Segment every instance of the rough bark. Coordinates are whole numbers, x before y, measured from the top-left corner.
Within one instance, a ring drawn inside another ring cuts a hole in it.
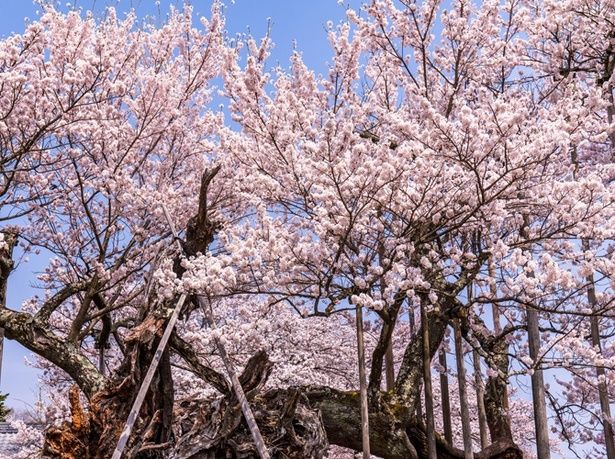
[[[7,309],[0,309],[0,326],[4,327],[6,338],[17,341],[25,347],[48,360],[65,371],[87,396],[91,396],[103,387],[105,383],[105,379],[99,372],[95,365],[79,352],[75,346],[53,333],[46,324],[42,323],[29,314]]]
[[[396,300],[389,310],[382,314],[383,322],[378,341],[372,355],[368,389],[371,396],[381,389],[383,368],[383,362],[386,368],[386,384],[387,390],[392,390],[395,384],[394,377],[394,368],[393,355],[391,346],[393,333],[396,323],[400,308],[403,304],[405,299],[404,295],[398,294]]]
[[[395,382],[395,377],[394,358],[391,339],[387,348],[385,356],[385,367],[386,371],[385,378],[385,386],[387,391],[393,390]]]
[[[492,369],[496,370],[496,374],[488,377],[484,389],[483,402],[486,420],[492,442],[503,441],[512,441],[512,434],[508,412],[509,407],[508,398],[508,382],[506,378],[509,366],[508,347],[505,337],[502,333],[501,316],[498,303],[492,302],[492,314],[495,337],[480,339],[480,344],[490,357],[488,363]],[[496,274],[495,267],[491,259],[488,263],[489,276],[494,278]],[[489,288],[493,297],[497,297],[497,288],[494,283]]]
[[[272,367],[264,352],[259,352],[249,360],[239,380],[252,407],[255,419],[267,441],[271,457],[306,458],[322,458],[328,447],[327,437],[318,411],[311,407],[309,401],[299,388],[261,393]],[[177,459],[233,457],[242,458],[257,458],[258,454],[249,428],[243,416],[235,393],[229,392],[223,396],[204,400],[187,400],[180,402],[176,414],[177,419],[176,436],[178,440],[170,456]]]
[[[503,376],[508,373],[508,368],[509,362],[506,342],[502,339],[484,345],[490,352],[490,365],[496,370],[496,374],[489,376],[485,385],[485,393],[484,398],[485,410],[492,443],[500,441],[512,441],[512,432],[508,415],[507,379]]]
[[[413,336],[410,342],[406,347],[397,378],[394,392],[396,397],[412,408],[413,412],[417,412],[417,406],[420,405],[420,389],[422,385],[423,377],[423,348],[421,336],[422,336],[422,325]],[[442,314],[433,311],[426,313],[426,323],[428,327],[429,342],[428,353],[430,360],[434,356],[440,346],[446,330],[449,319]]]
[[[370,370],[368,390],[371,395],[377,392],[381,389],[382,379],[382,373],[383,365],[387,357],[388,348],[390,347],[390,343],[394,326],[395,325],[388,320],[384,320],[379,338],[375,348],[372,354],[372,362]],[[386,362],[386,370],[389,372],[390,362]],[[389,382],[389,376],[387,373],[387,385]]]
[[[89,451],[88,447],[91,430],[90,420],[88,414],[83,410],[80,399],[78,386],[73,386],[69,392],[69,399],[71,415],[71,421],[66,421],[59,427],[52,427],[47,431],[45,447],[43,452],[46,457],[53,457],[61,459],[73,459],[77,457],[85,458],[89,457]]]
[[[12,255],[13,249],[17,241],[17,235],[11,232],[3,232],[4,238],[4,247],[0,249],[0,309],[5,309],[7,305],[7,297],[6,299],[8,279],[13,267],[13,262]],[[1,382],[2,370],[4,336],[4,329],[0,325],[0,380]]]

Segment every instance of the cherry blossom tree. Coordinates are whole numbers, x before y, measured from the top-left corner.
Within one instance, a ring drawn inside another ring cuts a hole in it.
[[[16,309],[0,290],[0,323],[6,334],[38,354],[45,384],[65,397],[70,416],[46,430],[45,453],[59,458],[68,451],[87,457],[110,457],[178,297],[189,295],[138,418],[123,457],[254,457],[257,452],[228,380],[218,342],[227,348],[270,454],[275,457],[347,457],[348,450],[362,451],[362,412],[368,411],[370,453],[385,458],[517,458],[565,447],[579,456],[612,453],[610,402],[614,393],[612,319],[615,217],[612,161],[615,5],[607,1],[494,0],[453,2],[372,0],[327,31],[332,51],[327,75],[316,75],[295,52],[287,69],[269,66],[270,38],[227,39],[221,5],[214,4],[209,20],[193,17],[190,7],[171,11],[164,25],[138,25],[134,13],[120,20],[111,8],[101,20],[49,8],[21,34],[0,42],[0,218],[12,225],[0,234],[1,287],[9,286],[13,244],[48,255],[50,264],[38,277],[43,293]],[[367,356],[366,400],[358,394],[356,311],[364,311],[358,326]],[[533,380],[536,431],[528,420],[528,406],[514,382]],[[557,369],[557,387],[544,387],[537,376]],[[179,251],[162,208],[181,231]],[[211,108],[214,93],[222,97],[227,110]],[[440,372],[453,370],[445,385],[433,384]],[[211,311],[217,327],[207,326],[201,307]]]

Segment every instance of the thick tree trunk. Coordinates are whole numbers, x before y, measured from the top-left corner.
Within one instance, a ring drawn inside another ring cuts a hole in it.
[[[13,264],[12,253],[17,240],[16,234],[8,232],[2,232],[4,241],[3,245],[0,249],[0,309],[6,309],[7,305],[7,290],[8,278],[13,268]],[[4,328],[0,326],[0,382],[2,374],[3,353],[4,337],[5,337]]]
[[[381,390],[382,382],[383,366],[385,367],[387,391],[393,389],[394,385],[394,367],[392,347],[392,342],[393,332],[395,328],[399,311],[405,299],[403,295],[398,295],[397,299],[391,307],[382,316],[383,322],[378,341],[372,353],[371,366],[369,376],[369,382],[368,387],[369,397]]]
[[[392,347],[392,340],[390,339],[385,356],[385,360],[386,376],[385,380],[386,384],[386,390],[389,391],[393,389],[395,384],[395,380],[394,357]]]
[[[422,404],[421,396],[419,390],[418,399],[415,403],[415,409],[416,417],[419,421],[423,419]],[[410,336],[413,337],[415,336],[415,321],[414,312],[411,308],[408,313],[409,318],[409,322]],[[420,377],[420,382],[422,382],[422,373]],[[405,355],[404,358],[405,360]],[[403,366],[403,361],[402,364]]]
[[[512,433],[508,413],[509,409],[508,394],[508,382],[506,378],[509,364],[508,353],[508,346],[505,339],[500,337],[502,331],[501,316],[498,304],[493,301],[492,306],[493,329],[496,338],[482,344],[490,356],[488,364],[496,371],[497,375],[489,376],[485,385],[483,400],[484,400],[485,414],[492,442],[503,441],[512,441]],[[491,259],[488,263],[488,271],[491,278],[496,278],[495,267]],[[497,287],[493,282],[490,287],[490,292],[495,299],[497,296]]]
[[[505,340],[497,340],[490,348],[490,363],[496,374],[488,377],[485,387],[485,394],[484,398],[485,410],[492,443],[501,441],[506,442],[512,442],[512,434],[508,412],[508,397],[507,386],[508,382],[505,377],[508,373],[508,367],[509,363],[507,350],[507,346]]]
[[[135,397],[155,352],[165,320],[149,315],[127,340],[126,358],[112,379],[99,390],[91,394],[86,423],[80,422],[76,427],[74,420],[57,428],[50,428],[46,436],[44,451],[47,456],[54,458],[71,457],[70,445],[66,443],[67,438],[80,438],[84,446],[84,452],[80,455],[80,459],[107,459],[111,457]],[[135,426],[124,451],[123,459],[139,458],[140,459],[161,457],[163,453],[161,445],[169,445],[172,438],[172,418],[174,398],[169,351],[164,351],[161,360]]]

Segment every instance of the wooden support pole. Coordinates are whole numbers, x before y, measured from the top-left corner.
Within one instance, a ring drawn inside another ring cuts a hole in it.
[[[472,441],[470,419],[467,396],[466,377],[461,330],[458,320],[454,322],[454,333],[455,349],[457,372],[459,395],[461,415],[461,420],[463,437],[464,459],[473,459]]]
[[[357,337],[360,395],[361,424],[362,444],[362,455],[363,459],[370,459],[371,455],[370,451],[369,430],[369,415],[367,389],[367,383],[365,363],[362,307],[358,305],[356,307],[356,321]]]
[[[435,433],[435,428],[433,404],[433,396],[431,370],[430,336],[429,331],[429,326],[427,320],[427,314],[425,308],[424,301],[421,301],[421,319],[422,343],[423,353],[422,351],[424,385],[425,405],[425,414],[427,435],[428,451],[428,459],[437,459],[437,455]]]
[[[443,345],[439,351],[439,363],[443,370],[440,374],[441,410],[442,408],[443,427],[445,440],[452,446],[453,441],[450,400],[447,361],[446,356],[446,352]]]

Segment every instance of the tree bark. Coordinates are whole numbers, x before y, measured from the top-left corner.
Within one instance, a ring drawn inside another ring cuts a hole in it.
[[[89,398],[106,384],[105,378],[99,373],[95,365],[90,362],[75,346],[53,333],[46,324],[42,324],[31,315],[6,308],[0,310],[0,326],[4,327],[6,337],[17,341],[25,347],[46,359],[65,371],[78,385]]]
[[[418,399],[415,403],[415,411],[417,419],[421,420],[423,419],[422,406],[422,402],[421,397],[419,391]],[[409,318],[409,322],[410,336],[413,337],[415,336],[415,321],[414,312],[410,309],[408,313]],[[422,373],[419,381],[422,382]],[[403,364],[405,362],[402,362],[402,366]],[[408,347],[407,351],[410,348]],[[405,360],[405,355],[404,358]]]
[[[386,373],[385,377],[386,387],[387,392],[393,390],[395,384],[395,380],[394,357],[392,347],[392,339],[390,339],[385,356],[385,363]]]
[[[486,383],[484,401],[486,415],[492,443],[500,441],[512,441],[512,432],[508,415],[507,380],[505,376],[508,372],[509,361],[507,351],[507,346],[505,340],[497,340],[487,347],[490,352],[490,363],[496,374],[489,376]]]
[[[382,380],[383,366],[385,367],[386,377],[386,384],[387,390],[391,390],[394,386],[394,370],[393,353],[391,349],[393,332],[395,328],[399,311],[405,299],[405,295],[398,295],[393,305],[386,311],[382,315],[383,322],[378,341],[372,353],[371,366],[369,375],[368,392],[370,396],[381,390]]]
[[[491,359],[488,363],[498,374],[488,377],[484,389],[483,404],[485,408],[485,414],[492,442],[501,441],[512,441],[512,434],[508,412],[509,408],[508,397],[508,382],[505,376],[508,372],[509,361],[508,354],[508,345],[501,335],[502,331],[500,310],[497,302],[491,302],[493,325],[495,337],[480,343],[489,354]],[[488,266],[489,276],[494,279],[496,275],[494,263],[489,259]],[[497,287],[493,282],[490,286],[490,292],[493,297],[497,298]]]
[[[437,455],[435,433],[435,427],[433,405],[433,397],[431,371],[431,360],[433,355],[430,350],[430,335],[429,331],[430,327],[427,320],[427,316],[426,307],[423,300],[421,303],[421,316],[422,346],[423,350],[422,354],[423,374],[424,384],[425,406],[426,428],[428,448],[428,455],[429,459],[437,459]]]
[[[12,253],[17,241],[17,234],[10,232],[2,232],[4,239],[4,247],[0,248],[0,309],[6,309],[7,305],[7,292],[8,278],[13,268],[13,264]],[[5,336],[4,328],[0,325],[0,381],[1,383],[3,356],[4,334]]]

